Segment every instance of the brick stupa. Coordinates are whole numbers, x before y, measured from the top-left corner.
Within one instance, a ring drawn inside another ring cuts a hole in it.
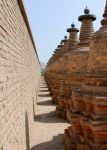
[[[73,103],[72,108],[73,112],[71,117],[72,125],[65,132],[66,142],[67,143],[69,139],[68,137],[70,137],[71,141],[70,141],[68,146],[70,147],[69,150],[71,149],[80,150],[106,150],[107,148],[107,67],[107,16],[107,0],[104,14],[104,18],[101,22],[102,26],[94,35],[92,39],[89,52],[88,67],[86,75],[84,77],[84,82],[81,88],[74,89],[73,92],[72,97]]]

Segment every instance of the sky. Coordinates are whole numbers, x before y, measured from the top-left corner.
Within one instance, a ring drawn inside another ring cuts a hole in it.
[[[32,32],[33,36],[36,46],[40,61],[47,63],[53,52],[57,47],[57,46],[64,37],[64,35],[68,35],[68,32],[67,34],[66,29],[70,27],[72,23],[73,21],[79,30],[81,25],[81,22],[78,21],[78,16],[83,15],[85,7],[86,7],[87,5],[91,12],[89,13],[96,15],[97,19],[94,23],[94,27],[95,31],[97,31],[101,25],[100,24],[102,17],[103,11],[104,13],[105,4],[106,0],[24,0],[24,3],[28,18]]]

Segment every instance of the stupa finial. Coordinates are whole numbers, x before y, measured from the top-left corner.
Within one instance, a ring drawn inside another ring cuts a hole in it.
[[[89,10],[86,4],[86,7],[84,11],[85,14],[89,14],[90,12],[90,8]]]

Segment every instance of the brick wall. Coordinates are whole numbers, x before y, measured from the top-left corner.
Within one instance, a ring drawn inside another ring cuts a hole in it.
[[[31,136],[30,135],[29,131],[32,125],[33,121],[34,112],[34,108],[39,81],[40,75],[40,67],[38,58],[35,47],[27,20],[23,5],[22,6],[22,1],[14,0],[0,0],[0,150],[25,150],[29,149],[29,146],[30,140],[27,138]]]

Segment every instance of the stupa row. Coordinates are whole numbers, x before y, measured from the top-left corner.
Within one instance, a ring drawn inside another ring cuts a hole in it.
[[[81,27],[80,31],[79,40],[77,34],[79,31],[73,23],[70,28],[66,31],[69,32],[69,38],[65,37],[58,46],[53,55],[50,59],[47,65],[45,73],[45,77],[49,87],[51,94],[53,98],[53,103],[57,103],[56,112],[58,116],[68,120],[71,124],[65,131],[64,137],[64,141],[67,150],[107,150],[107,0],[106,0],[106,4],[100,29],[96,32],[94,32],[93,23],[96,19],[96,15],[90,14],[90,11],[87,7],[84,11],[84,15],[79,16],[78,20],[81,21]]]

